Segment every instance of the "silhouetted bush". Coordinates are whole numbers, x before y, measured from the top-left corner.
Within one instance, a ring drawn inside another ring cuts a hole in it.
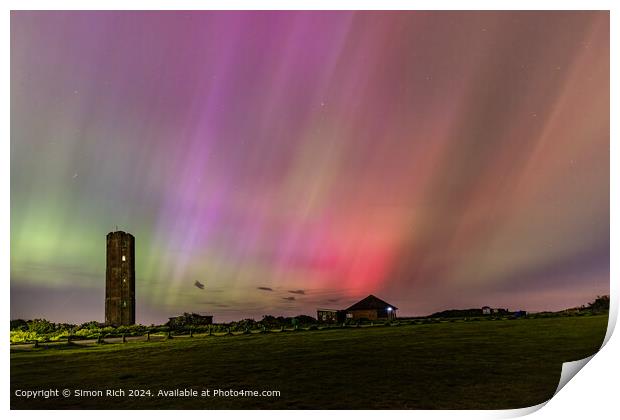
[[[600,313],[609,311],[610,305],[610,299],[609,295],[605,295],[601,296],[597,296],[597,298],[592,302],[588,304],[588,309],[595,313]]]

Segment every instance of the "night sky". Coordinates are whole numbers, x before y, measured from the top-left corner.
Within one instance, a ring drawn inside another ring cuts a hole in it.
[[[609,13],[602,12],[13,12],[11,19],[11,316],[77,322],[104,319],[105,235],[117,227],[136,236],[137,322],[162,323],[169,316],[191,311],[215,315],[215,322],[264,315],[316,315],[316,307],[343,308],[371,293],[399,307],[399,315],[424,315],[441,309],[489,306],[533,311],[578,306],[609,290]]]

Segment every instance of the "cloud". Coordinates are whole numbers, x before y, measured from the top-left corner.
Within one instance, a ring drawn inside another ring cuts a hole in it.
[[[332,299],[328,299],[328,302],[334,303],[339,301],[341,299],[339,298],[334,298]]]
[[[282,299],[290,301],[294,301],[295,299],[295,297],[290,296],[288,297],[283,297]]]
[[[269,291],[273,291],[273,289],[269,287],[257,287],[258,290]]]
[[[290,290],[287,292],[294,294],[304,295],[305,293],[305,291],[300,289],[296,290]]]
[[[204,290],[205,287],[206,286],[198,281],[195,281],[194,286],[195,286],[200,289],[203,290]]]

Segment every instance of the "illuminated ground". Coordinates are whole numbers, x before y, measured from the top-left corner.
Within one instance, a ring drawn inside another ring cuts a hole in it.
[[[367,409],[374,408],[397,409],[485,409],[516,408],[534,405],[549,399],[557,388],[562,362],[584,358],[598,350],[606,332],[607,316],[564,318],[465,322],[293,332],[220,337],[177,338],[173,340],[23,351],[14,351],[11,355],[11,407],[15,409],[36,408],[58,409],[63,408],[242,408]],[[153,395],[159,390],[191,389],[279,390],[281,397],[232,398],[222,397],[199,398],[119,397],[27,399],[15,397],[15,389],[31,390],[44,388],[101,390],[122,388],[150,390]]]

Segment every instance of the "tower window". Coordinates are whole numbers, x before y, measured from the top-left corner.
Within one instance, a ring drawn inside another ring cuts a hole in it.
[[[124,255],[122,255],[122,259],[121,257],[122,261],[126,261],[126,256]]]
[[[126,301],[123,301],[122,304],[123,307],[126,307]]]

